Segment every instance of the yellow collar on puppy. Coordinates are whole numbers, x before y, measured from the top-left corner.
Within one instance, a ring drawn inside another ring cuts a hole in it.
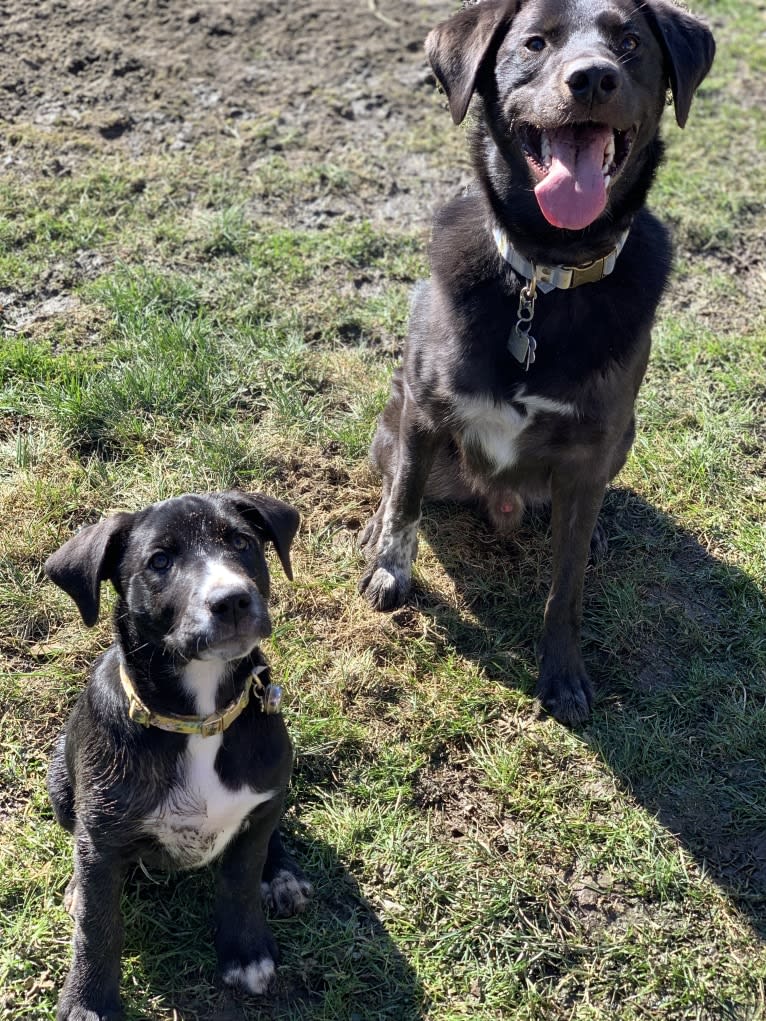
[[[274,685],[263,686],[258,675],[268,669],[265,665],[256,667],[247,679],[242,693],[220,712],[215,712],[205,717],[190,715],[156,713],[148,708],[139,696],[124,665],[120,663],[120,681],[128,700],[128,712],[130,719],[146,727],[153,726],[169,732],[207,737],[223,733],[241,714],[249,703],[251,691],[254,687],[265,714],[279,713],[281,698],[281,687]]]

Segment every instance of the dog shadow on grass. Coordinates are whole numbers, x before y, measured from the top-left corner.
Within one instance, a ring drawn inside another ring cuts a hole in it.
[[[419,1021],[424,1015],[422,988],[417,977],[387,933],[376,912],[331,847],[295,825],[286,832],[287,840],[315,887],[315,895],[306,913],[292,918],[268,920],[281,955],[274,993],[258,999],[228,989],[217,975],[212,928],[214,869],[152,876],[137,868],[126,884],[123,905],[125,924],[122,989],[127,1021],[142,1021],[159,1013],[179,1021],[285,1021],[332,1017],[342,1021]]]
[[[590,747],[597,751],[623,786],[685,846],[746,915],[763,939],[766,934],[766,597],[750,576],[706,550],[693,536],[630,490],[617,487],[608,492],[602,516],[610,548],[604,558],[588,569],[585,586],[583,640],[585,659],[596,689],[596,705],[585,729]],[[535,679],[534,650],[541,628],[551,569],[548,527],[543,517],[526,523],[512,540],[495,538],[484,523],[464,509],[430,506],[423,518],[423,534],[470,611],[461,614],[428,590],[415,591],[420,610],[433,616],[452,646],[483,668],[491,679],[532,693]]]

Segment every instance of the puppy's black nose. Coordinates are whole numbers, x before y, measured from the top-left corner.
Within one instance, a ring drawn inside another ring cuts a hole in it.
[[[234,623],[252,607],[252,597],[249,591],[243,587],[233,587],[225,589],[219,589],[209,595],[207,604],[212,615],[222,622]]]
[[[620,83],[619,70],[612,64],[606,61],[595,61],[591,59],[585,59],[572,62],[567,69],[565,80],[572,94],[578,101],[589,104],[603,104],[609,102],[618,92]]]

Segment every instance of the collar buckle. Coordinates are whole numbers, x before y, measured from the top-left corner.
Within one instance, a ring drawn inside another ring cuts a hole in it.
[[[200,721],[199,732],[202,737],[210,737],[222,733],[225,729],[225,720],[223,715],[219,713],[214,713]]]
[[[572,275],[572,281],[569,287],[575,287],[581,284],[600,282],[603,278],[611,273],[616,259],[615,251],[613,250],[608,256],[601,259],[593,260],[591,263],[576,267],[571,267]]]

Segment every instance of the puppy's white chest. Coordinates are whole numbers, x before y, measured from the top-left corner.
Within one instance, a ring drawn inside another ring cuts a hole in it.
[[[278,793],[274,790],[259,792],[245,785],[234,791],[222,784],[213,764],[223,737],[218,735],[214,737],[191,736],[188,740],[188,746],[180,765],[180,783],[172,790],[156,812],[147,820],[146,828],[159,842],[181,868],[194,868],[204,866],[219,856],[233,837],[238,833],[246,817],[257,805],[274,797]]]
[[[256,791],[246,784],[235,790],[223,785],[215,768],[216,757],[224,739],[222,734],[209,737],[193,735],[188,738],[187,747],[178,767],[178,782],[145,824],[146,830],[158,840],[180,868],[194,868],[204,866],[220,855],[230,841],[239,831],[248,814],[258,805],[273,798],[277,790]],[[225,668],[220,662],[192,661],[186,668],[183,679],[185,687],[193,695],[199,715],[207,715],[214,711],[216,690]]]
[[[535,395],[526,395],[519,391],[512,403],[495,401],[486,397],[464,397],[457,406],[454,413],[464,445],[478,448],[491,464],[494,474],[512,466],[518,461],[521,439],[525,431],[531,427],[540,412],[574,415],[577,409],[572,405]]]

